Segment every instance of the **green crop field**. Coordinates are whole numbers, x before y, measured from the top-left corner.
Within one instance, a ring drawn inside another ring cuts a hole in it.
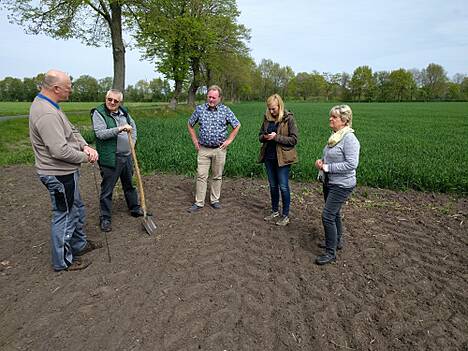
[[[353,127],[361,144],[361,154],[358,176],[359,184],[392,189],[407,189],[468,194],[468,103],[360,103],[350,104],[354,113]],[[196,172],[196,156],[185,125],[192,110],[183,108],[176,113],[167,111],[161,106],[133,111],[138,125],[139,139],[137,147],[142,170],[147,173],[160,171],[191,175]],[[300,162],[292,167],[292,178],[301,181],[314,181],[317,173],[313,165],[315,160],[320,157],[324,145],[330,133],[328,125],[328,112],[333,103],[299,103],[287,103],[287,108],[294,112],[300,131],[298,149]],[[225,171],[226,175],[232,177],[238,176],[251,177],[264,176],[263,166],[256,163],[260,145],[257,135],[265,108],[264,103],[244,103],[231,106],[243,125],[239,134],[229,150]],[[20,163],[33,164],[33,158],[27,137],[27,120],[0,121],[3,132],[0,144],[0,165]],[[79,126],[87,140],[92,141],[93,137],[90,127],[90,120],[86,113],[71,114],[71,120]]]
[[[0,102],[0,117],[3,116],[28,115],[31,104],[30,102]],[[97,106],[100,102],[65,102],[60,104],[63,111],[68,112],[79,112],[88,111],[92,108]],[[159,103],[133,103],[131,102],[126,104],[132,108],[147,108],[161,104]]]

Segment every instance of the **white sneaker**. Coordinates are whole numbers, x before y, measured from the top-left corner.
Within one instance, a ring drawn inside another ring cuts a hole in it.
[[[290,221],[289,217],[287,216],[282,216],[280,220],[276,222],[276,225],[281,226],[286,226]]]
[[[280,216],[279,212],[277,211],[275,212],[273,212],[269,215],[265,217],[264,218],[265,221],[269,221],[276,218]]]

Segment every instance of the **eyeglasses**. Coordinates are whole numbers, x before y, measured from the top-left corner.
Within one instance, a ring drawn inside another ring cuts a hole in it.
[[[111,98],[107,98],[107,100],[108,102],[117,104],[121,102],[120,101],[116,99]]]

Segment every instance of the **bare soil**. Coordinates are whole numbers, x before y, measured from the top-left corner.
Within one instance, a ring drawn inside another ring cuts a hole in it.
[[[157,235],[150,237],[143,230],[140,219],[129,217],[120,188],[116,190],[114,201],[113,231],[108,236],[112,260],[109,264],[105,246],[86,255],[93,263],[83,271],[54,273],[50,265],[49,241],[50,221],[50,202],[46,190],[37,178],[32,167],[14,167],[0,168],[0,350],[316,350],[468,350],[468,306],[467,233],[468,199],[438,194],[399,192],[359,187],[343,210],[346,243],[335,264],[319,267],[312,262],[321,251],[316,244],[323,239],[321,216],[323,203],[320,185],[313,183],[292,183],[293,199],[290,226],[280,228],[263,220],[269,209],[269,196],[266,181],[257,179],[226,179],[223,184],[222,199],[223,209],[217,210],[207,207],[193,215],[186,211],[193,199],[194,179],[179,176],[158,174],[144,178],[148,203],[158,226]],[[90,239],[104,240],[98,225],[98,203],[91,166],[83,166],[80,191],[87,207],[87,232]]]

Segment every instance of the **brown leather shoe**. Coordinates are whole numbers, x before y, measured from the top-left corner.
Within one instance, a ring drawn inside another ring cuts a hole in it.
[[[84,248],[79,252],[74,255],[77,256],[81,256],[96,249],[104,247],[101,241],[96,241],[88,240]]]
[[[69,271],[77,271],[86,269],[91,263],[92,262],[83,258],[76,258],[73,262],[69,267],[64,270]]]

